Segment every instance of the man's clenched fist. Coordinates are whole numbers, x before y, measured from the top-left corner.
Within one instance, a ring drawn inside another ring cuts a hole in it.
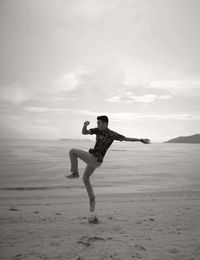
[[[84,124],[84,126],[87,126],[91,123],[89,121],[85,121]]]

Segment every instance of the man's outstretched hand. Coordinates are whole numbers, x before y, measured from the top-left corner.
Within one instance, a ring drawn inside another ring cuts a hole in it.
[[[151,143],[150,139],[144,138],[146,139],[141,139],[141,142],[145,144],[151,144]]]

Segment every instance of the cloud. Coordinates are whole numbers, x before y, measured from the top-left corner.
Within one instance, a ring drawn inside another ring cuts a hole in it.
[[[24,107],[23,110],[23,111],[27,112],[40,113],[62,113],[70,111],[68,110],[70,109],[58,108],[49,107],[35,106],[26,106],[28,107]]]
[[[116,113],[118,112],[111,112],[113,113],[107,112],[101,112],[101,114],[107,115],[111,120],[116,121],[124,121],[143,120],[200,120],[200,114],[181,113],[175,114],[158,114],[154,113],[146,114],[142,113],[122,112]],[[96,116],[100,113],[87,110],[76,110],[73,112],[80,114],[90,116]]]
[[[59,89],[61,91],[69,91],[75,89],[80,83],[79,75],[77,75],[77,74],[73,72],[69,72],[69,73],[64,74],[58,78],[55,82],[57,89],[57,90]]]
[[[63,74],[58,78],[55,80],[54,85],[53,91],[57,92],[62,91],[69,91],[73,90],[82,83],[83,83],[83,79],[82,81],[81,77],[86,74],[90,74],[92,72],[91,70],[82,68],[75,71],[71,71]]]
[[[74,103],[80,98],[74,96],[74,93],[69,94],[69,92],[60,90],[61,89],[50,88],[46,89],[45,86],[37,86],[33,88],[32,86],[28,85],[25,87],[18,84],[14,84],[9,86],[4,86],[0,85],[0,112],[3,114],[16,113],[16,114],[25,112],[44,113],[62,113],[67,112],[71,102]],[[81,75],[88,72],[88,70],[81,70],[77,72]]]
[[[124,92],[123,94],[111,97],[105,99],[105,101],[110,102],[128,103],[132,102],[145,103],[145,104],[154,102],[158,100],[165,100],[170,99],[173,97],[170,95],[159,95],[161,96],[154,94],[149,94],[137,96],[132,94],[132,92]]]
[[[177,76],[177,79],[170,79],[173,75],[170,75],[168,70],[168,75],[167,75],[165,70],[165,74],[166,74],[164,77],[162,70],[157,63],[157,76],[155,73],[151,72],[151,67],[153,67],[149,64],[150,68],[148,70],[145,66],[145,63],[143,69],[140,65],[139,67],[140,63],[138,66],[132,64],[131,66],[125,66],[124,69],[124,78],[122,82],[122,84],[126,87],[132,88],[135,89],[152,89],[166,92],[172,95],[177,96],[188,96],[192,97],[195,96],[200,95],[200,78],[188,79],[190,78],[184,79],[182,76],[182,79]],[[169,79],[165,79],[165,77],[169,78]],[[162,80],[159,78],[163,78]],[[176,73],[175,70],[174,73]],[[178,75],[178,71],[177,74]]]
[[[195,79],[197,80],[154,80],[149,83],[149,84],[145,86],[148,88],[163,90],[167,91],[173,94],[174,95],[183,95],[196,96],[198,93],[200,96],[200,79]]]
[[[133,62],[128,60],[124,62],[122,67],[123,73],[123,79],[121,83],[127,88],[138,89],[153,89],[159,91],[163,91],[175,96],[187,96],[191,97],[196,96],[200,96],[200,77],[192,77],[188,74],[181,71],[181,65],[177,66],[173,65],[167,66],[165,62],[160,62],[150,60],[148,61],[141,59],[141,61],[136,60]]]
[[[160,96],[153,94],[145,94],[147,95],[139,96],[131,96],[131,99],[136,102],[143,103],[151,103],[158,100],[164,100],[173,98],[169,95],[166,95]]]
[[[73,15],[88,19],[91,18],[96,18],[100,17],[104,14],[112,10],[118,6],[121,1],[119,0],[108,0],[110,1],[104,0],[83,0],[85,1],[79,0],[74,0],[73,2],[72,0],[68,7],[68,12]]]
[[[191,89],[199,89],[200,87],[200,79],[196,79],[198,80],[188,80],[182,81],[184,80],[159,80],[151,81],[149,85],[148,86],[149,88],[153,88],[164,89],[162,88],[171,89],[186,89],[184,88]]]
[[[70,98],[71,97],[61,96],[57,96],[53,97],[52,95],[51,99],[53,102],[66,101],[76,101],[80,99],[76,97],[72,97]]]
[[[110,102],[123,102],[120,100],[120,96],[112,96],[114,97],[106,98],[105,101]]]
[[[31,136],[31,138],[39,138],[37,137],[44,138],[56,138],[58,137],[60,132],[58,128],[55,126],[50,126],[38,125],[28,124],[24,124],[23,127],[18,127],[18,131],[26,137],[29,136]]]
[[[1,86],[0,89],[0,98],[1,102],[3,102],[13,104],[19,104],[29,99],[31,95],[31,93],[26,89],[16,85],[12,85],[10,86]]]

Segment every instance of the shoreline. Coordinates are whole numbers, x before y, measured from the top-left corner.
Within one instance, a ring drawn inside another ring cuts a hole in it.
[[[173,190],[169,191],[165,191],[143,192],[121,193],[115,193],[97,194],[96,192],[96,201],[102,202],[106,199],[111,201],[117,199],[121,201],[122,202],[123,200],[130,201],[133,199],[137,200],[143,198],[147,200],[149,199],[150,200],[154,198],[159,198],[160,200],[166,198],[173,198],[175,197],[181,200],[181,198],[183,199],[186,197],[191,199],[195,198],[200,200],[200,190]],[[89,198],[85,190],[84,194],[77,194],[65,195],[61,194],[49,195],[41,194],[25,196],[26,195],[18,196],[1,196],[0,199],[0,207],[2,204],[2,202],[11,200],[12,201],[32,201],[30,200],[40,201],[40,203],[44,200],[54,200],[53,203],[61,201],[60,204],[64,203],[65,204],[70,203],[70,201],[74,201],[84,202],[82,201],[88,202]]]

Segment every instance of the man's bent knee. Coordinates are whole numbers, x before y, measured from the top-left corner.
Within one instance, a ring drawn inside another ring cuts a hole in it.
[[[69,154],[73,154],[74,153],[76,149],[72,148],[71,150],[70,148]]]

